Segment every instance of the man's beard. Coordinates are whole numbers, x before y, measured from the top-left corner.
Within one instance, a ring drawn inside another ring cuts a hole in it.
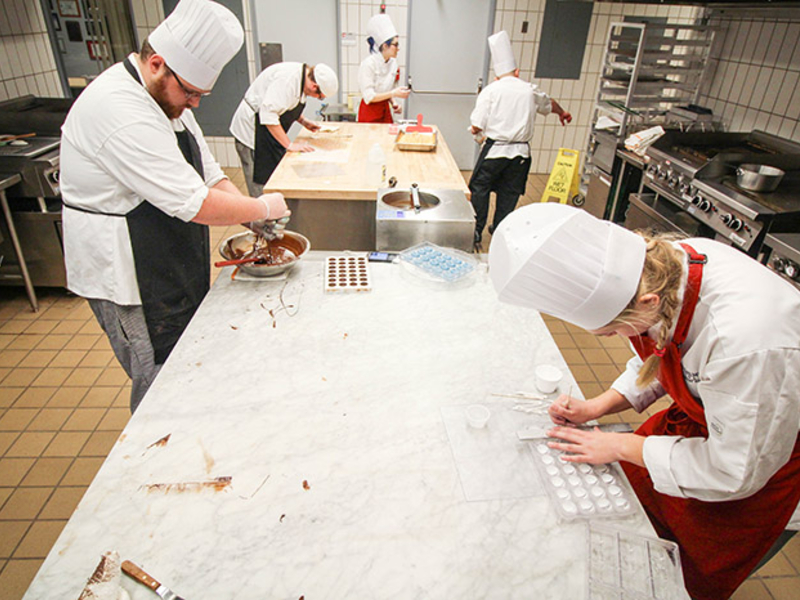
[[[167,84],[167,77],[165,73],[164,75],[158,78],[153,78],[147,88],[149,93],[158,104],[169,119],[177,119],[185,109],[186,105],[176,105],[169,101],[166,88]]]

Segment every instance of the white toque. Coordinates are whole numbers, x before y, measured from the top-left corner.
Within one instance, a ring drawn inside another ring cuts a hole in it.
[[[339,85],[338,78],[334,70],[326,64],[321,63],[314,66],[314,78],[324,96],[328,98],[332,97],[337,93]]]
[[[641,277],[646,251],[646,242],[642,237],[613,223],[598,219],[583,210],[556,203],[538,203],[519,208],[504,219],[493,234],[489,254],[489,273],[500,300],[506,303],[533,308],[588,330],[596,330],[608,324],[619,315],[634,297]]]
[[[149,42],[155,52],[163,57],[170,69],[193,86],[201,90],[210,90],[214,85],[223,67],[229,62],[242,46],[244,34],[241,24],[230,10],[211,0],[181,0],[172,12],[148,37]]]
[[[372,37],[377,51],[381,44],[388,42],[399,35],[389,16],[385,14],[378,14],[370,18],[366,27],[366,32],[368,37]]]
[[[505,31],[501,31],[488,38],[488,41],[492,59],[492,67],[497,77],[514,71],[517,67],[510,40],[508,35]]]

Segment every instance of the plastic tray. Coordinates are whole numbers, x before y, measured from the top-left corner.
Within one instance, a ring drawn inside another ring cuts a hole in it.
[[[341,254],[326,257],[324,272],[324,286],[325,292],[355,292],[371,290],[371,281],[366,255],[347,255]]]
[[[632,492],[625,481],[624,476],[617,464],[593,465],[586,463],[565,462],[559,457],[565,453],[551,448],[546,444],[553,439],[544,437],[537,440],[531,440],[529,446],[543,483],[556,511],[562,519],[568,521],[577,519],[618,518],[634,514],[637,506]]]
[[[678,545],[655,537],[644,536],[591,521],[588,525],[588,551],[589,561],[587,590],[589,600],[657,599],[662,600],[689,600],[684,587]]]
[[[400,253],[400,261],[417,275],[437,282],[454,283],[464,279],[474,273],[476,269],[476,261],[470,255],[452,248],[444,248],[428,242],[425,242],[409,248]]]

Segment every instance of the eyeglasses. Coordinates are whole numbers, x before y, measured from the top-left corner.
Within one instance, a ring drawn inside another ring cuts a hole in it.
[[[319,85],[316,81],[315,77],[313,73],[309,73],[308,75],[310,80],[314,84],[313,93],[312,95],[315,94],[321,97],[325,96],[321,93],[321,89]]]
[[[210,92],[200,92],[188,89],[181,81],[173,70],[165,63],[164,65],[174,78],[184,93],[186,97],[187,101],[197,99],[208,96],[212,93]]]

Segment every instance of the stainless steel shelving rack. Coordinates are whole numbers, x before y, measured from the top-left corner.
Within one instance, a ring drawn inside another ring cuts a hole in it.
[[[657,124],[663,124],[669,108],[696,103],[705,74],[710,50],[714,37],[714,29],[705,25],[647,22],[615,22],[610,25],[601,71],[584,165],[581,190],[585,193],[589,178],[595,165],[595,153],[599,142],[614,143],[618,146],[631,134]],[[614,128],[603,127],[611,122],[615,123]],[[597,135],[601,131],[611,135]]]

